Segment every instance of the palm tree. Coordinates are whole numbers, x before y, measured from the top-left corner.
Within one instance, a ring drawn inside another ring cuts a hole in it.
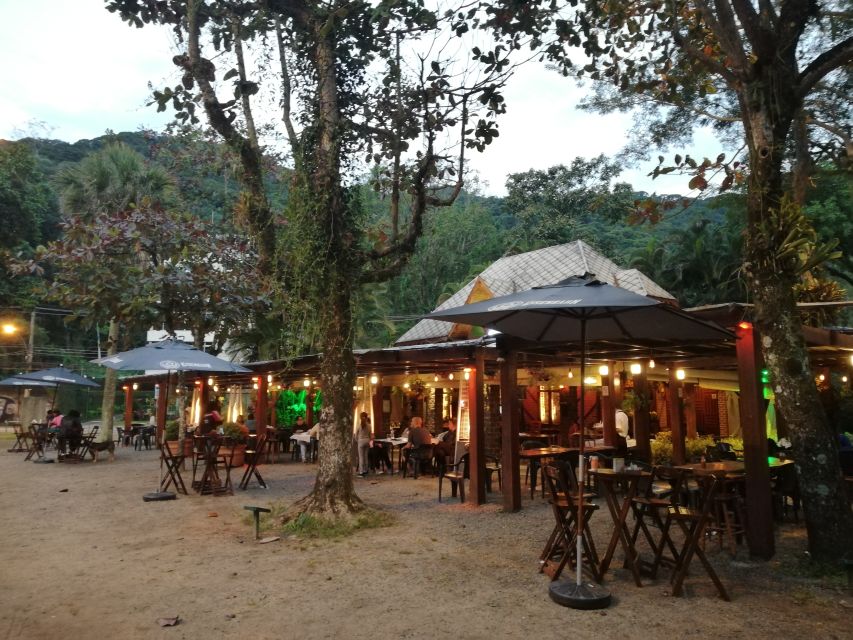
[[[85,158],[75,165],[68,166],[58,174],[56,181],[60,197],[61,212],[66,217],[79,216],[89,220],[100,214],[118,213],[136,207],[145,200],[163,203],[171,194],[171,181],[167,173],[159,167],[148,164],[142,156],[122,142],[109,145]],[[112,437],[116,384],[116,370],[106,369],[103,393],[100,439],[104,441]],[[107,355],[113,355],[117,352],[120,318],[114,316],[110,318],[107,346]]]

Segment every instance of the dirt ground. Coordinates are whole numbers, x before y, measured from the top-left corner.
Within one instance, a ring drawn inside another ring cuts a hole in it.
[[[22,454],[5,453],[6,441],[0,456],[0,500],[4,542],[0,556],[0,638],[215,638],[229,636],[259,638],[442,638],[487,639],[524,637],[565,638],[575,630],[576,637],[639,638],[850,638],[853,595],[829,583],[796,576],[793,570],[804,548],[803,530],[790,525],[781,531],[777,560],[767,563],[749,561],[742,551],[735,560],[713,548],[712,557],[734,601],[723,602],[696,561],[683,598],[669,597],[666,576],[637,589],[623,569],[610,570],[606,583],[614,595],[614,605],[601,612],[578,612],[555,605],[548,597],[548,579],[537,572],[537,556],[552,525],[552,513],[538,496],[517,514],[502,513],[493,494],[493,503],[477,509],[449,501],[438,504],[436,480],[378,476],[356,481],[359,494],[371,505],[394,514],[396,524],[338,540],[308,541],[291,538],[265,545],[256,544],[242,505],[267,505],[276,500],[292,501],[310,491],[315,467],[289,461],[261,468],[271,489],[250,488],[231,497],[181,496],[174,502],[143,503],[142,493],[156,489],[157,453],[118,449],[116,462],[38,465],[24,462]],[[604,512],[594,522],[601,547],[610,528]],[[179,626],[159,628],[157,618],[178,615]]]

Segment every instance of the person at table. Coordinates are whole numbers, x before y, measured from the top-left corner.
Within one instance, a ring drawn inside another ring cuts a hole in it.
[[[297,416],[294,426],[294,433],[298,433],[306,430],[307,426],[302,415],[299,416]]]
[[[380,475],[386,472],[393,473],[393,465],[389,456],[389,452],[391,445],[387,443],[378,442],[373,438],[368,445],[370,446],[368,455],[370,468],[374,469]]]
[[[68,450],[73,451],[77,450],[80,446],[83,434],[83,429],[79,412],[75,410],[70,410],[68,414],[62,417],[59,429],[58,444],[59,452],[63,454]]]
[[[445,461],[449,458],[453,458],[455,450],[457,431],[457,427],[454,421],[450,418],[446,418],[443,423],[445,430],[439,437],[439,441],[434,448],[434,458]]]
[[[361,477],[366,477],[368,473],[369,461],[369,451],[371,442],[373,438],[372,429],[369,415],[365,412],[361,412],[359,419],[359,425],[356,434],[356,439],[358,455],[358,472]]]
[[[308,430],[307,433],[310,437],[310,441],[299,441],[302,460],[305,464],[311,462],[310,457],[310,448],[313,443],[313,441],[319,439],[319,423]],[[306,426],[301,416],[297,420],[297,425],[302,419],[302,427]]]
[[[423,426],[423,419],[417,415],[411,418],[409,430],[408,431],[408,443],[403,447],[402,451],[404,459],[404,467],[408,462],[409,457],[413,449],[426,445],[432,444],[432,435]]]
[[[615,426],[617,434],[623,438],[627,439],[629,437],[630,423],[627,413],[620,408],[617,408],[615,414]]]
[[[52,413],[52,417],[50,416],[51,412],[48,412],[49,416],[49,420],[47,422],[48,429],[59,429],[61,426],[63,415],[60,410],[53,410]]]
[[[202,418],[201,433],[203,435],[207,435],[215,431],[222,424],[223,420],[219,412],[219,407],[217,401],[212,401],[208,404],[207,411]]]

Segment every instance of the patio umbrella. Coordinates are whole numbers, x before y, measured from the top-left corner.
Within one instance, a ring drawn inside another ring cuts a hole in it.
[[[42,382],[55,385],[66,384],[85,387],[100,388],[100,385],[89,379],[75,372],[60,366],[58,367],[15,375],[10,378],[16,380]]]
[[[165,393],[167,395],[172,371],[244,373],[250,373],[249,369],[201,351],[190,345],[172,338],[168,338],[162,341],[91,361],[106,367],[121,371],[164,370],[168,373]],[[176,497],[174,493],[159,491],[159,486],[157,491],[142,496],[147,501],[171,500]],[[160,479],[162,482],[162,470],[163,462],[161,454],[160,467]]]
[[[37,387],[56,387],[58,383],[35,380],[31,380],[14,376],[1,380],[0,381],[0,386],[10,386],[30,388]]]
[[[697,319],[665,303],[601,282],[592,273],[572,277],[553,285],[535,288],[480,302],[432,312],[427,318],[481,326],[535,342],[576,343],[580,344],[580,380],[584,381],[587,343],[591,341],[605,341],[629,343],[663,341],[696,341],[732,339],[732,334],[718,325]],[[582,583],[583,485],[583,480],[578,485],[577,547],[576,584],[556,583],[550,589],[551,597],[560,604],[583,609],[606,607],[610,601],[610,593],[597,585]],[[583,477],[584,440],[581,436],[579,460],[581,481]],[[580,393],[580,417],[585,416],[584,393]]]

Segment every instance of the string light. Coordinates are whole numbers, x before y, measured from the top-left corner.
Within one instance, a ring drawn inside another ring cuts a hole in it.
[[[609,367],[606,365],[601,365],[599,368],[599,374],[603,376],[607,376],[609,373]]]
[[[268,374],[267,377],[267,382],[270,383],[273,381],[273,376],[270,374]]]
[[[376,374],[372,374],[370,377],[370,383],[375,385],[376,384],[377,384],[379,380],[377,375]]]
[[[311,382],[309,378],[305,378],[303,381],[303,386],[307,388],[308,387],[310,387],[311,383]]]
[[[569,370],[568,374],[568,378],[571,379],[574,377],[573,372],[572,370]]]
[[[676,379],[680,380],[684,380],[686,375],[685,371],[682,369],[677,369],[675,373]]]
[[[465,380],[469,380],[470,378],[470,373],[471,369],[469,368],[465,368],[464,371],[464,376]]]
[[[631,374],[636,375],[638,375],[642,373],[642,368],[641,364],[637,363],[632,363],[630,366],[630,370]]]
[[[654,369],[656,365],[655,360],[652,358],[651,357],[648,363],[648,368],[650,369]]]
[[[209,386],[213,386],[214,384],[214,379],[211,377],[210,376],[207,380],[207,385]]]
[[[132,389],[135,390],[139,389],[138,388],[138,383],[135,383],[135,381],[132,385]]]
[[[452,381],[454,379],[454,375],[455,374],[451,373],[448,375],[448,379]]]

